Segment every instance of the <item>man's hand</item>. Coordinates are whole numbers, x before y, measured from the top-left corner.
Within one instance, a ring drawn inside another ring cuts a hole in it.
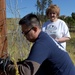
[[[6,59],[1,59],[0,57],[0,70],[5,71],[6,66],[10,65],[8,64],[13,64],[13,63],[8,56]]]

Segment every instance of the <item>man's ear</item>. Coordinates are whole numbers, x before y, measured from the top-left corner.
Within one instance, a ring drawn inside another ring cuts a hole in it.
[[[32,28],[34,29],[33,30],[36,32],[38,28],[36,26]]]

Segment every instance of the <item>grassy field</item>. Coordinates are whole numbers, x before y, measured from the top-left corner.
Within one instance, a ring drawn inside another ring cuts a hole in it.
[[[70,56],[73,61],[74,65],[75,63],[75,33],[73,32],[71,32],[71,38],[67,43],[67,50]]]
[[[18,28],[18,25],[15,25],[15,24],[17,20],[13,19],[7,19],[7,28],[9,32],[11,31],[12,33],[9,33],[8,36],[8,51],[11,57],[13,57],[17,59],[20,58],[26,58],[30,51],[29,52],[30,48],[29,43],[27,45],[27,41],[25,40],[26,39],[21,37],[23,36],[18,33],[20,31],[15,30]],[[71,34],[71,40],[67,41],[67,50],[70,56],[74,63],[75,65],[75,33],[74,32],[70,32]],[[16,33],[13,32],[16,31]],[[21,39],[23,40],[20,40]]]
[[[9,53],[11,57],[15,58],[15,59],[21,59],[21,60],[27,58],[28,55],[30,51],[30,47],[32,47],[30,46],[30,43],[27,42],[26,40],[23,40],[23,42],[22,42],[22,46],[18,45],[17,41],[15,40],[14,46],[13,44],[12,45],[9,43],[9,47],[8,50],[9,50]],[[67,50],[74,64],[75,64],[75,36],[74,35],[75,33],[71,33],[71,40],[70,40],[67,42]],[[11,36],[9,36],[9,42],[11,40]],[[18,48],[18,46],[20,47]],[[21,49],[20,51],[19,49]],[[22,38],[25,39],[25,38]],[[18,55],[16,56],[16,55]],[[19,56],[17,57],[17,56]],[[25,41],[25,42],[24,41]],[[20,42],[19,43],[20,43]],[[20,48],[21,47],[21,48]],[[21,51],[21,52],[20,52]]]

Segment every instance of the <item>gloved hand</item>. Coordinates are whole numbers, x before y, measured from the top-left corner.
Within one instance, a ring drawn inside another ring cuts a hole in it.
[[[1,59],[0,57],[0,70],[5,71],[6,66],[10,65],[8,64],[13,64],[13,63],[8,56],[6,59]]]
[[[0,70],[2,70],[3,64],[3,59],[0,58]]]

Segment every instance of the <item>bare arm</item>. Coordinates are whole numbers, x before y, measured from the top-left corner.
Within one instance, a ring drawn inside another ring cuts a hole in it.
[[[61,43],[64,42],[68,41],[69,39],[70,41],[70,37],[61,37],[63,38],[55,39],[55,40]]]

